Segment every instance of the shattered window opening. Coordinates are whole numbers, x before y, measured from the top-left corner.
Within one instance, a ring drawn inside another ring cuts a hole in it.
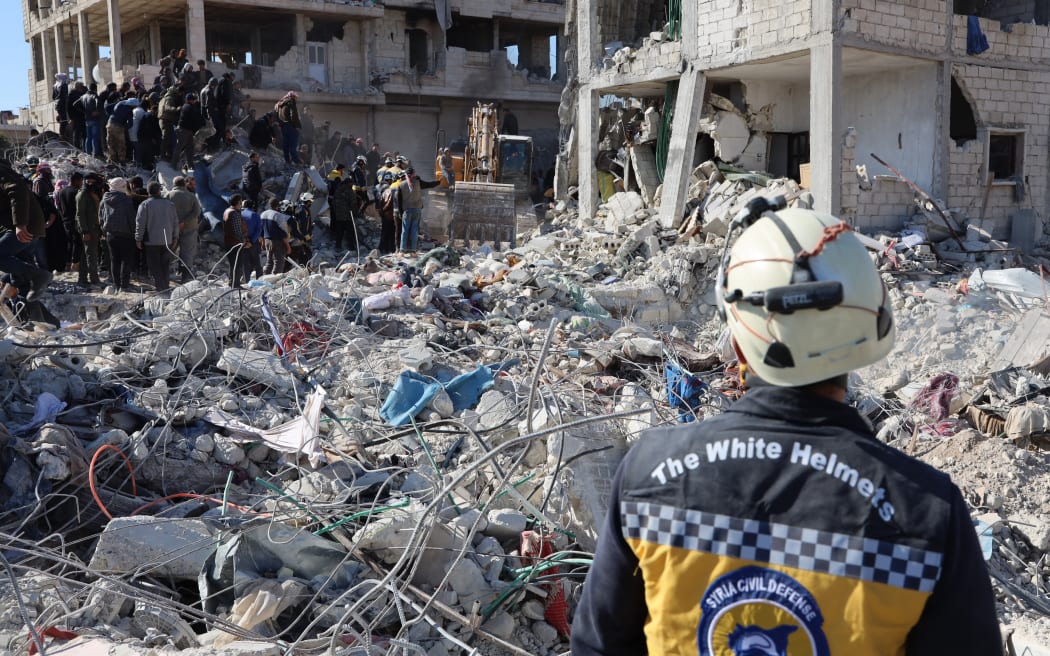
[[[35,81],[39,82],[45,79],[43,60],[41,37],[39,35],[32,38],[33,71]]]
[[[427,31],[420,29],[406,29],[405,31],[408,48],[409,68],[415,70],[421,74],[428,72],[429,58],[427,36]]]
[[[1023,174],[1024,132],[991,132],[989,135],[987,165],[988,173],[995,175],[996,180],[1005,180],[1011,178],[1021,178]]]
[[[949,130],[951,139],[955,141],[957,146],[961,146],[967,142],[977,138],[977,128],[973,108],[954,76],[951,80],[950,105],[950,123]]]
[[[448,47],[456,47],[475,52],[489,52],[494,49],[493,20],[476,19],[454,15],[453,25],[446,33],[446,42]]]

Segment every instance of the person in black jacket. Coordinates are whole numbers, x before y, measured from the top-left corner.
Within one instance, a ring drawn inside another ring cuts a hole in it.
[[[621,463],[612,482],[612,498],[571,630],[573,656],[620,654],[760,654],[765,655],[1002,654],[993,591],[965,500],[947,475],[878,441],[861,415],[845,403],[848,372],[886,357],[895,340],[889,296],[862,243],[836,218],[807,210],[768,211],[758,200],[748,217],[732,225],[715,289],[748,385],[747,394],[724,413],[703,421],[647,431]],[[729,251],[737,227],[750,224]]]
[[[106,238],[110,254],[110,270],[111,283],[120,291],[127,290],[130,286],[130,280],[136,257],[135,229],[136,211],[135,204],[127,192],[128,188],[126,179],[118,177],[108,180],[109,190],[104,194],[100,203],[99,214],[100,226]]]
[[[242,175],[240,188],[245,199],[251,200],[253,204],[258,204],[258,196],[262,188],[263,181],[260,169],[260,158],[257,152],[252,151],[249,154],[248,160],[242,168]]]
[[[83,185],[84,178],[82,172],[76,171],[70,177],[69,184],[56,193],[55,202],[67,239],[67,263],[74,268],[79,268],[83,251],[83,244],[76,223],[76,196]]]
[[[188,93],[185,97],[185,102],[180,111],[177,127],[177,144],[172,159],[172,163],[177,169],[184,160],[186,169],[192,169],[194,154],[194,138],[196,134],[206,123],[199,104],[199,99],[195,93]]]

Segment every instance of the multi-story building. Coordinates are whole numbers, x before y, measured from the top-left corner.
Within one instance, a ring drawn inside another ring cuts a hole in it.
[[[1046,216],[1050,206],[1050,27],[1050,3],[1042,0],[644,0],[627,5],[616,0],[579,0],[568,18],[578,66],[577,145],[575,156],[584,213],[597,203],[594,168],[601,100],[609,94],[650,103],[673,97],[674,115],[664,180],[662,215],[670,223],[681,214],[689,172],[705,148],[703,135],[697,140],[702,102],[714,92],[732,102],[747,123],[746,142],[735,162],[747,168],[798,177],[800,164],[810,163],[811,187],[818,209],[839,214],[862,227],[898,227],[914,208],[913,191],[872,157],[877,154],[934,197],[979,219],[1000,236],[1008,236],[1017,217]],[[968,54],[968,35],[979,42],[978,30],[991,46],[979,54]],[[855,166],[866,165],[873,186],[859,186]],[[642,40],[668,23],[672,40]],[[624,45],[640,47],[627,56],[615,54]],[[668,83],[676,86],[676,95],[667,95]]]
[[[158,70],[157,62],[172,49],[186,48],[189,62],[205,59],[215,75],[232,70],[261,116],[290,88],[300,92],[300,107],[309,107],[319,143],[325,134],[356,135],[431,166],[436,148],[465,134],[468,112],[476,101],[501,102],[516,113],[521,132],[550,140],[558,133],[557,107],[565,76],[560,67],[565,0],[388,0],[381,2],[347,0],[22,0],[25,34],[32,47],[33,66],[29,74],[31,116],[40,128],[56,127],[51,90],[55,72],[66,72],[72,79],[122,81],[138,76],[149,83]]]

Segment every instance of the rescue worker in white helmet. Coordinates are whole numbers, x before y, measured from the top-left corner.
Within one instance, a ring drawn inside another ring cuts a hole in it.
[[[878,441],[862,416],[845,402],[848,372],[883,359],[893,347],[895,333],[889,296],[865,249],[846,224],[828,215],[797,209],[770,211],[783,204],[757,199],[732,222],[716,289],[740,364],[748,369],[748,392],[724,412],[701,422],[648,430],[621,463],[612,482],[611,502],[574,619],[571,637],[572,656],[644,654],[868,656],[927,654],[1002,654],[993,593],[965,500],[947,475]],[[742,227],[747,227],[729,250],[730,238]]]
[[[312,243],[313,221],[311,207],[315,196],[309,192],[305,192],[299,195],[299,201],[294,207],[293,213],[288,222],[290,241],[290,251],[287,258],[301,266],[306,266],[312,256]]]

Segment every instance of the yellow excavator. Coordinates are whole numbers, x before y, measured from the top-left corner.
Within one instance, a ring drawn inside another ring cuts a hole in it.
[[[468,138],[462,154],[462,168],[454,173],[458,180],[461,171],[463,180],[455,182],[449,234],[450,243],[457,239],[466,241],[493,242],[498,249],[502,241],[513,247],[516,243],[518,214],[528,216],[532,206],[528,199],[532,171],[533,143],[531,136],[503,135],[498,132],[498,109],[493,105],[478,102],[468,118]]]

